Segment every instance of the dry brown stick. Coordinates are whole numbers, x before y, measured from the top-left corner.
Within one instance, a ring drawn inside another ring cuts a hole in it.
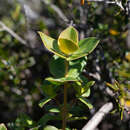
[[[1,21],[0,22],[0,31],[6,31],[12,36],[23,44],[26,45],[27,45],[26,41],[18,35],[8,27]]]
[[[107,115],[113,108],[113,103],[109,102],[110,103],[107,103],[101,107],[97,113],[92,117],[82,129],[83,130],[95,130],[98,125],[103,119],[103,117]]]

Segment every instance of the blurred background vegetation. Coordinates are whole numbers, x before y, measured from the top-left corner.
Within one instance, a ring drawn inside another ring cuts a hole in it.
[[[130,40],[129,21],[127,4],[128,0],[118,0],[122,3],[123,9],[119,6],[115,4],[104,2],[92,2],[86,0],[84,6],[80,6],[80,0],[0,0],[0,123],[5,123],[9,130],[20,130],[29,129],[36,126],[37,122],[46,114],[46,108],[41,108],[37,105],[41,98],[44,98],[42,91],[43,82],[44,78],[50,75],[48,64],[49,60],[53,55],[45,49],[36,31],[41,31],[55,38],[57,38],[60,32],[71,23],[73,24],[80,34],[80,39],[91,36],[95,36],[101,40],[100,44],[94,52],[88,57],[88,61],[84,73],[85,76],[96,81],[96,84],[91,89],[91,95],[89,98],[94,107],[90,112],[85,106],[81,106],[75,111],[81,115],[87,116],[88,120],[102,105],[107,102],[112,101],[114,105],[114,109],[118,109],[117,104],[111,90],[107,87],[106,83],[114,83],[114,80],[117,80],[125,93],[130,93]],[[126,130],[130,129],[130,121],[129,116],[125,110],[123,121],[120,120],[120,113],[109,114],[98,127],[99,130]],[[70,129],[75,128],[79,130],[83,127],[87,120],[79,120],[81,121],[69,122]],[[59,127],[61,122],[55,121],[49,121],[43,124],[52,124]],[[127,98],[125,95],[123,100],[130,100],[130,94],[127,94]],[[125,106],[129,109],[130,109],[130,106]],[[79,108],[82,107],[82,110]]]

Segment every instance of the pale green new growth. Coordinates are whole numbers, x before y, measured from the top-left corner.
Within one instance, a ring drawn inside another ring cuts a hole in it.
[[[89,54],[95,49],[99,42],[99,40],[97,38],[93,37],[86,38],[79,41],[78,40],[78,32],[74,27],[70,26],[68,28],[61,32],[61,33],[58,38],[58,41],[52,38],[41,32],[37,32],[39,33],[42,40],[45,46],[48,50],[61,57],[67,60],[68,61],[69,61],[73,60],[78,59],[85,56]]]

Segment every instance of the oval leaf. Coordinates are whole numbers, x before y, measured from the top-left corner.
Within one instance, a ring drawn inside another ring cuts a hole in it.
[[[49,66],[51,74],[57,78],[64,77],[65,75],[65,59],[59,57],[55,55],[54,55],[50,62]]]
[[[47,126],[42,130],[58,130],[56,127],[49,125]]]
[[[99,42],[100,41],[96,38],[94,37],[90,37],[82,40],[80,40],[79,45],[79,49],[72,54],[74,55],[72,55],[66,59],[68,60],[68,61],[77,59],[85,56],[89,54],[95,49]]]
[[[61,51],[66,54],[69,55],[76,51],[78,48],[78,33],[76,29],[71,26],[69,27],[63,31],[61,33],[58,39],[58,44]]]
[[[90,87],[87,91],[83,92],[84,93],[80,96],[85,97],[89,97],[90,95]]]
[[[42,91],[44,95],[44,96],[48,97],[52,97],[56,95],[56,90],[55,92],[56,88],[56,85],[54,85],[49,82],[45,80],[44,79],[43,85],[41,87]]]
[[[88,58],[85,57],[83,58],[82,58],[78,60],[70,61],[69,64],[69,69],[67,74],[66,77],[73,77],[77,78],[80,74],[80,72],[81,74],[86,64],[86,59]]]
[[[46,98],[40,101],[39,105],[41,108],[47,103],[52,100],[53,97],[46,97]],[[54,97],[55,97],[55,96],[54,95]]]
[[[113,90],[118,91],[119,89],[114,83],[114,85],[107,82],[106,81],[106,85],[113,89]]]
[[[48,110],[50,111],[48,112],[59,113],[60,113],[60,110],[57,108],[53,108]]]
[[[67,77],[59,78],[47,77],[49,78],[44,79],[51,82],[56,82],[56,83],[60,82],[61,83],[75,81],[80,81],[76,78],[72,77]]]
[[[86,98],[83,97],[79,97],[81,98],[78,98],[81,102],[85,104],[90,110],[91,108],[92,110],[93,106]]]
[[[66,57],[60,50],[58,46],[57,40],[54,39],[41,32],[38,32],[46,48],[50,51],[59,56],[63,58],[67,58]]]

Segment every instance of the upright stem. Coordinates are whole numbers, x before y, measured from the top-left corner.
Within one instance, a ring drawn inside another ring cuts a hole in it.
[[[67,76],[69,67],[69,62],[67,61],[65,61],[65,78]]]
[[[65,130],[66,129],[67,117],[67,89],[68,83],[66,83],[68,82],[64,83],[64,102],[62,116],[62,129]],[[69,64],[68,61],[65,61],[66,68],[65,71],[65,78],[67,76]]]
[[[67,86],[65,82],[64,87],[64,102],[63,111],[62,115],[63,113],[62,126],[63,130],[65,130],[67,121]]]

